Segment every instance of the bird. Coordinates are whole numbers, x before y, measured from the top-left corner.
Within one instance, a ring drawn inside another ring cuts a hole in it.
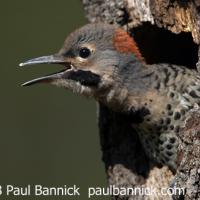
[[[31,59],[20,64],[22,66],[37,64],[59,64],[64,67],[61,71],[25,82],[22,86],[27,86],[39,83],[47,83],[68,89],[78,94],[95,99],[98,102],[106,106],[113,111],[124,114],[127,118],[133,130],[133,134],[138,134],[140,141],[145,153],[150,160],[162,166],[168,166],[170,170],[174,171],[178,168],[177,155],[177,149],[180,142],[178,137],[187,119],[190,115],[189,111],[200,104],[200,75],[194,70],[190,70],[183,66],[173,64],[165,63],[148,64],[143,57],[133,37],[125,30],[115,25],[100,23],[87,24],[71,33],[66,39],[61,49],[55,54]]]

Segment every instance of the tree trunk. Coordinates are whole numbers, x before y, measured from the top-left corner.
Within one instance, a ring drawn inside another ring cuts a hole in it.
[[[167,167],[161,167],[155,166],[146,156],[140,144],[137,134],[134,134],[130,126],[123,115],[118,114],[112,111],[103,105],[99,105],[99,124],[101,144],[108,180],[109,185],[114,185],[118,187],[151,189],[152,195],[142,195],[140,192],[133,195],[115,195],[112,199],[153,199],[200,199],[200,110],[198,107],[191,111],[191,118],[186,121],[185,127],[181,132],[179,140],[181,141],[178,150],[179,166],[174,175]],[[200,69],[200,52],[199,48],[200,40],[200,0],[118,0],[82,0],[89,22],[100,22],[116,24],[122,27],[130,33],[136,41],[143,56],[148,64],[159,63],[171,63],[185,66],[191,69]],[[167,191],[176,192],[176,194],[170,195],[165,195],[161,194],[162,188],[170,188],[172,189]]]

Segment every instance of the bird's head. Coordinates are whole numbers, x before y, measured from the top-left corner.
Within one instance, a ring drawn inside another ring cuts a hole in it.
[[[65,67],[62,71],[35,79],[24,83],[23,86],[31,85],[37,83],[49,83],[69,89],[74,91],[74,92],[89,96],[94,96],[97,98],[108,93],[110,89],[118,85],[115,83],[120,82],[120,73],[122,67],[126,64],[127,60],[133,59],[142,60],[142,58],[133,39],[129,36],[127,32],[113,25],[97,24],[88,24],[73,32],[67,37],[63,46],[57,54],[35,58],[20,64],[22,66],[36,64],[60,64]]]

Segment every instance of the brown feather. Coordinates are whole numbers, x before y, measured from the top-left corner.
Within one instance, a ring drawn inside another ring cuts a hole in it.
[[[117,51],[119,51],[121,53],[133,53],[140,61],[144,62],[144,58],[142,56],[136,43],[132,37],[130,37],[130,36],[127,32],[122,29],[118,28],[117,30],[116,28],[115,34],[113,40],[114,45]]]

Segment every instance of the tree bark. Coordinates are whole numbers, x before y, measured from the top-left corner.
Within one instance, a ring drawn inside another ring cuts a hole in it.
[[[150,195],[145,195],[139,194],[123,196],[113,196],[113,199],[153,199],[188,199],[200,199],[200,110],[198,107],[191,111],[191,118],[186,121],[185,126],[179,137],[180,143],[178,150],[179,166],[174,175],[167,167],[155,166],[146,156],[140,144],[137,134],[134,134],[125,116],[114,112],[100,103],[99,108],[99,123],[101,146],[109,185],[115,185],[116,187],[147,188],[154,188],[157,192]],[[136,41],[147,63],[151,64],[154,63],[164,62],[184,65],[191,69],[200,69],[200,52],[199,48],[200,40],[200,0],[118,0],[82,0],[86,15],[89,22],[100,22],[116,24],[122,27],[132,35]],[[170,188],[174,189],[179,188],[183,189],[179,194],[167,195],[165,196],[160,193],[161,188]]]

